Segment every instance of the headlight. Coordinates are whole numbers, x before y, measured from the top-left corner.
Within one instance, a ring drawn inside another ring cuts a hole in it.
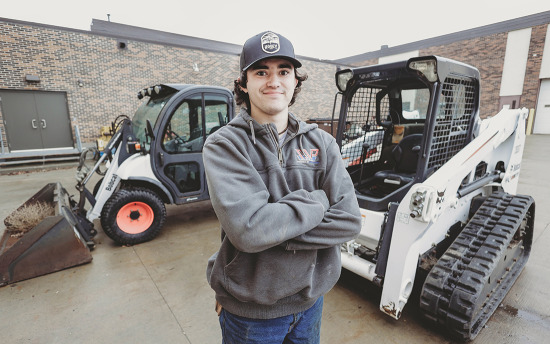
[[[146,93],[146,89],[142,89],[142,90],[138,92],[138,99],[142,99],[143,98],[147,95]]]
[[[341,92],[345,92],[347,87],[347,83],[351,80],[353,76],[353,72],[350,70],[344,70],[346,71],[338,72],[336,76],[336,81],[337,87]]]
[[[438,80],[437,71],[437,62],[433,58],[428,60],[418,60],[409,62],[409,68],[418,71],[424,75],[430,82],[434,82]]]

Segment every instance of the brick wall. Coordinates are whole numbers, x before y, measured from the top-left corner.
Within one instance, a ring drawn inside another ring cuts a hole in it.
[[[532,28],[531,39],[523,89],[523,94],[520,101],[520,106],[532,109],[536,109],[536,102],[538,97],[540,84],[540,79],[539,79],[546,34],[547,30],[547,25],[540,25]]]
[[[445,45],[435,46],[419,50],[419,56],[436,55],[460,61],[475,66],[480,71],[481,85],[480,116],[484,117],[496,114],[499,104],[499,95],[500,83],[503,67],[507,36],[506,32],[489,36],[479,37],[473,39],[460,41]],[[370,59],[367,64],[374,64],[378,63],[378,59]]]
[[[436,55],[453,59],[469,64],[479,69],[481,82],[480,114],[482,118],[494,115],[499,111],[500,95],[500,88],[507,42],[507,33],[500,33],[459,41],[449,44],[420,49],[419,56]],[[535,108],[538,95],[539,83],[539,76],[545,39],[547,24],[533,27],[523,90],[519,106],[530,108]],[[378,63],[378,59],[372,59],[358,63],[353,64],[357,66],[364,65],[370,65]]]
[[[499,34],[491,35],[453,43],[443,46],[438,46],[420,50],[420,55],[431,55],[433,54],[457,60],[471,65],[477,68],[480,73],[481,94],[480,105],[480,116],[483,118],[494,115],[498,112],[500,99],[499,92],[506,48],[507,38],[507,33],[501,33]]]
[[[69,112],[73,127],[78,124],[83,143],[93,142],[98,135],[100,126],[108,125],[119,115],[131,115],[141,103],[136,96],[139,89],[159,83],[185,83],[221,86],[232,89],[234,80],[238,75],[239,56],[235,55],[129,40],[126,49],[120,49],[117,44],[119,39],[84,31],[0,20],[0,89],[63,91],[67,93]],[[337,90],[334,83],[335,65],[311,60],[303,60],[301,71],[307,73],[309,77],[291,111],[303,119],[314,117],[327,117],[331,115],[334,95]],[[40,77],[40,83],[27,83],[24,77],[28,74]],[[198,67],[198,71],[193,70],[194,63]]]
[[[105,36],[94,32],[68,29],[22,22],[0,20],[0,89],[63,91],[67,93],[69,112],[73,127],[78,124],[83,142],[92,142],[98,136],[100,127],[108,124],[119,115],[132,115],[141,102],[137,100],[136,94],[139,89],[159,83],[186,83],[222,86],[232,89],[233,81],[238,74],[238,55],[166,45]],[[420,55],[437,55],[454,59],[473,65],[479,69],[481,76],[481,112],[482,117],[497,114],[499,106],[499,93],[508,33],[500,33],[422,49]],[[301,71],[307,73],[309,78],[303,85],[301,94],[290,110],[303,120],[311,118],[331,118],[334,96],[337,91],[334,81],[335,64],[311,59],[302,59],[303,65]],[[533,27],[526,74],[520,106],[534,108],[538,94],[540,68],[547,24]],[[26,74],[37,75],[40,79],[40,83],[30,83],[25,81]],[[357,66],[376,64],[377,58],[353,64]],[[117,44],[120,39],[127,41],[127,49],[120,49]],[[0,112],[0,126],[4,125]],[[198,71],[193,70],[194,63],[198,67]]]

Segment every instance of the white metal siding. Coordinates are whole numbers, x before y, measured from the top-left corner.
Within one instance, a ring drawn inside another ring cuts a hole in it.
[[[541,79],[550,78],[550,25],[548,25],[546,35],[541,66],[540,74],[539,78]]]
[[[523,91],[523,86],[527,62],[532,28],[522,29],[523,30],[512,31],[508,33],[507,44],[506,48],[500,92],[500,96],[515,96],[522,95]]]
[[[407,52],[388,56],[380,57],[379,60],[379,64],[395,62],[409,59],[410,58],[417,57],[419,56],[419,52],[418,50],[414,50],[414,51]]]

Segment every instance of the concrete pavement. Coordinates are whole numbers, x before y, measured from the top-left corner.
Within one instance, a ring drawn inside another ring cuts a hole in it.
[[[183,207],[169,206],[167,224],[159,236],[151,242],[131,247],[118,247],[100,231],[92,263],[10,285],[0,288],[0,342],[5,343],[184,343],[201,344],[220,343],[220,330],[214,309],[213,292],[206,282],[205,269],[207,258],[217,250],[219,243],[219,224],[208,201]],[[518,193],[531,195],[536,199],[536,208],[534,242],[531,257],[525,269],[503,302],[473,343],[546,343],[550,337],[550,236],[550,199],[548,195],[550,188],[550,135],[532,135],[527,138]],[[321,343],[451,343],[446,338],[419,322],[416,305],[408,304],[401,319],[396,321],[377,310],[381,291],[364,280],[345,271],[340,281],[325,297]],[[0,176],[0,220],[4,218],[48,182],[60,181],[70,193],[75,193],[74,167],[54,170]]]

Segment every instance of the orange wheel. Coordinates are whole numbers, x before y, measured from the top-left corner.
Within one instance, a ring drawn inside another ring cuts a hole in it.
[[[108,236],[120,245],[133,245],[142,243],[153,239],[158,235],[165,221],[166,215],[166,210],[162,199],[152,190],[140,187],[134,187],[121,189],[115,192],[104,205],[102,210],[100,219],[103,230]]]
[[[130,234],[137,234],[145,231],[152,225],[154,218],[154,213],[152,209],[148,204],[141,202],[133,202],[128,204],[127,204],[120,209],[117,215],[117,226],[123,231]]]

